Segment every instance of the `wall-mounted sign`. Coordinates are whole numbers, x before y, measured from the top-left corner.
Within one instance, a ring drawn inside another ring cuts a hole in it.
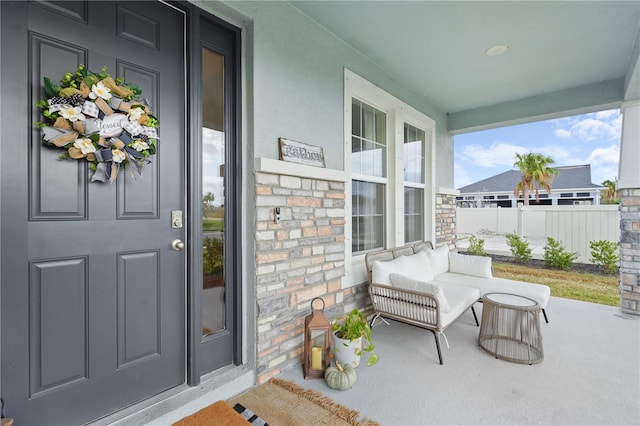
[[[325,167],[325,162],[322,148],[290,140],[283,138],[279,138],[280,159],[284,161],[293,162],[306,165],[320,167]]]

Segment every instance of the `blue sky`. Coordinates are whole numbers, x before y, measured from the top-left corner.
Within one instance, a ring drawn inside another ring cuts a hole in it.
[[[548,156],[555,160],[555,166],[591,164],[592,183],[599,184],[608,179],[613,180],[617,178],[618,170],[622,117],[618,109],[569,117],[454,136],[454,187],[459,188],[514,168],[515,153],[537,152]]]

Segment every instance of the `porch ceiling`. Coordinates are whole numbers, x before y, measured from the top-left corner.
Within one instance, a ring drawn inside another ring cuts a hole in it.
[[[449,129],[454,132],[501,121],[518,120],[513,108],[520,108],[519,116],[532,119],[573,110],[618,106],[621,101],[640,98],[640,68],[638,64],[640,3],[636,1],[494,1],[321,1],[291,0],[292,5],[348,43],[388,73],[431,101],[437,107],[458,119],[449,123]],[[498,56],[489,56],[484,52],[491,46],[506,44],[509,50]],[[496,115],[501,105],[512,112]],[[483,108],[491,118],[481,118]]]

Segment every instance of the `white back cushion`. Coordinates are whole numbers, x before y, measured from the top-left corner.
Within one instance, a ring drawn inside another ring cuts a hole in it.
[[[451,308],[441,287],[434,283],[429,283],[415,279],[396,273],[391,273],[389,277],[393,286],[404,289],[424,293],[432,296],[438,300],[440,311],[444,313],[451,312]]]
[[[449,271],[449,248],[446,246],[442,246],[432,250],[426,250],[425,252],[429,259],[432,270],[434,277],[442,273]]]
[[[392,273],[407,274],[407,263],[406,256],[401,256],[390,261],[375,261],[372,268],[372,284],[392,285],[389,278],[389,274]]]
[[[468,255],[459,254],[454,252],[449,252],[449,272],[462,274],[485,278],[493,278],[491,266],[492,259],[488,257]]]
[[[434,276],[429,259],[425,251],[421,251],[415,254],[406,256],[405,257],[407,261],[407,265],[406,276],[423,281],[432,281],[434,278]]]

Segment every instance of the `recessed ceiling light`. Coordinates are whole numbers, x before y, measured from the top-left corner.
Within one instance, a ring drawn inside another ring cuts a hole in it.
[[[485,53],[489,56],[497,56],[502,54],[508,49],[508,45],[496,45],[487,49]]]

